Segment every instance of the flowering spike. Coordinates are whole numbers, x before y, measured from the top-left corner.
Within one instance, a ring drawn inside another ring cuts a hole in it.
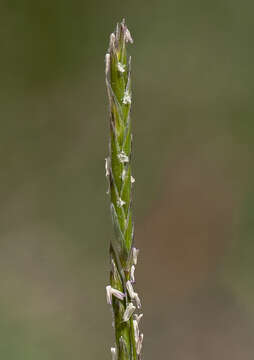
[[[111,264],[110,285],[106,287],[107,302],[112,305],[116,347],[111,349],[113,360],[139,360],[141,342],[139,339],[138,324],[140,317],[134,319],[136,308],[140,308],[141,304],[138,295],[133,288],[135,266],[137,262],[138,250],[133,247],[134,230],[132,214],[132,191],[134,180],[131,167],[132,140],[130,112],[132,100],[131,81],[131,59],[127,54],[127,43],[133,44],[133,40],[124,20],[116,26],[116,31],[110,35],[109,48],[105,58],[105,65],[106,83],[109,100],[109,112],[110,136],[109,157],[106,158],[105,171],[109,183],[110,205],[116,237],[111,240],[110,249]]]

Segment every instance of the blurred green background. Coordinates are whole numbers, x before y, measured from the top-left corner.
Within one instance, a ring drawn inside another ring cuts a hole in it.
[[[108,283],[108,243],[113,235],[104,172],[104,159],[108,151],[107,101],[104,80],[104,56],[107,49],[109,35],[124,16],[136,42],[128,49],[133,58],[133,78],[134,104],[132,113],[134,128],[134,153],[136,246],[141,249],[137,274],[137,287],[144,300],[144,356],[146,360],[159,359],[183,360],[254,359],[254,185],[254,157],[253,94],[254,88],[253,1],[219,0],[106,1],[28,0],[5,0],[0,3],[1,50],[0,63],[0,111],[1,115],[0,156],[0,358],[7,360],[110,359],[110,347],[113,342],[110,311],[105,300],[105,287]]]

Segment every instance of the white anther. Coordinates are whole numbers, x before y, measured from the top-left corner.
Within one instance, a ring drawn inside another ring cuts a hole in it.
[[[107,302],[108,304],[112,304],[112,299],[111,286],[109,285],[110,286],[106,286],[106,294]]]
[[[116,360],[117,358],[116,348],[115,347],[111,347],[112,360]]]
[[[127,91],[126,90],[124,94],[123,101],[122,99],[123,104],[128,105],[126,104],[131,104],[131,97],[129,92]]]
[[[127,203],[120,198],[118,198],[117,201],[117,206],[120,207],[121,207]]]
[[[135,274],[134,276],[135,270],[135,266],[133,265],[131,266],[130,275],[130,281],[133,283],[135,283]]]
[[[105,56],[105,74],[107,75],[109,73],[110,65],[110,54],[107,53]]]
[[[116,32],[115,30],[116,36],[116,38],[119,39],[120,35],[120,30],[118,22],[116,26]]]
[[[105,173],[106,177],[110,175],[109,164],[109,158],[105,158]]]
[[[141,302],[139,297],[137,293],[135,291],[134,296],[134,298],[138,308],[139,310],[141,307]]]
[[[130,298],[133,299],[135,298],[135,294],[136,294],[131,283],[132,282],[128,280],[126,283],[126,287],[128,291]]]
[[[138,325],[140,321],[143,316],[142,312],[141,314],[137,315],[137,314],[134,315],[134,319],[137,321]]]
[[[106,287],[106,293],[107,303],[111,305],[112,305],[112,296],[114,296],[120,300],[123,300],[125,296],[125,294],[118,290],[113,288],[109,285],[107,286]]]
[[[126,176],[126,169],[123,169],[121,176],[122,181],[124,181]]]
[[[118,70],[120,73],[124,73],[125,71],[125,69],[126,65],[125,65],[120,62],[118,62],[117,66]]]
[[[131,281],[128,280],[126,283],[126,287],[128,291],[129,295],[132,300],[135,300],[136,303],[139,310],[141,307],[141,302],[139,297],[137,293],[134,291]]]
[[[133,261],[134,265],[137,265],[137,258],[139,253],[139,249],[133,248],[132,252],[133,256]]]
[[[136,307],[131,303],[129,303],[124,313],[123,317],[123,321],[125,322],[129,321],[130,318],[136,309]]]
[[[133,40],[131,36],[130,31],[126,28],[125,32],[125,36],[126,42],[134,43],[133,42]]]
[[[110,36],[110,49],[113,49],[115,45],[115,38],[116,40],[115,35],[113,32]]]
[[[143,337],[144,337],[143,334],[144,333],[140,334],[138,341],[136,345],[137,345],[137,352],[138,356],[140,354],[142,349]]]
[[[135,320],[133,320],[134,334],[136,344],[138,343],[139,339],[139,331],[138,322]]]
[[[131,177],[131,182],[132,184],[135,183],[135,179],[132,175]]]
[[[123,300],[125,298],[125,294],[122,292],[116,289],[112,288],[111,289],[112,295],[113,295],[120,300]]]
[[[118,158],[121,163],[127,163],[129,162],[129,158],[128,157],[125,153],[126,152],[122,151],[118,154]]]

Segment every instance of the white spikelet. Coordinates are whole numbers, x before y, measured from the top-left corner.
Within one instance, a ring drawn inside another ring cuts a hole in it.
[[[132,175],[131,177],[131,182],[132,184],[135,183],[135,179]]]

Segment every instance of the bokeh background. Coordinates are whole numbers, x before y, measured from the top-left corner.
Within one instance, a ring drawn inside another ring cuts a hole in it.
[[[138,289],[143,298],[144,310],[144,356],[146,360],[159,359],[181,360],[254,359],[254,167],[254,101],[253,1],[219,0],[185,0],[129,1],[5,0],[0,3],[0,35],[1,45],[0,68],[0,112],[1,116],[0,155],[0,358],[7,360],[53,360],[110,359],[110,347],[113,342],[110,311],[105,300],[105,287],[108,282],[108,243],[113,235],[104,174],[104,159],[108,151],[107,101],[104,80],[104,57],[108,44],[108,37],[118,21],[125,16],[135,42],[129,49],[133,59],[133,80],[134,104],[132,113],[134,128],[134,152],[136,245],[141,251],[136,275]]]

